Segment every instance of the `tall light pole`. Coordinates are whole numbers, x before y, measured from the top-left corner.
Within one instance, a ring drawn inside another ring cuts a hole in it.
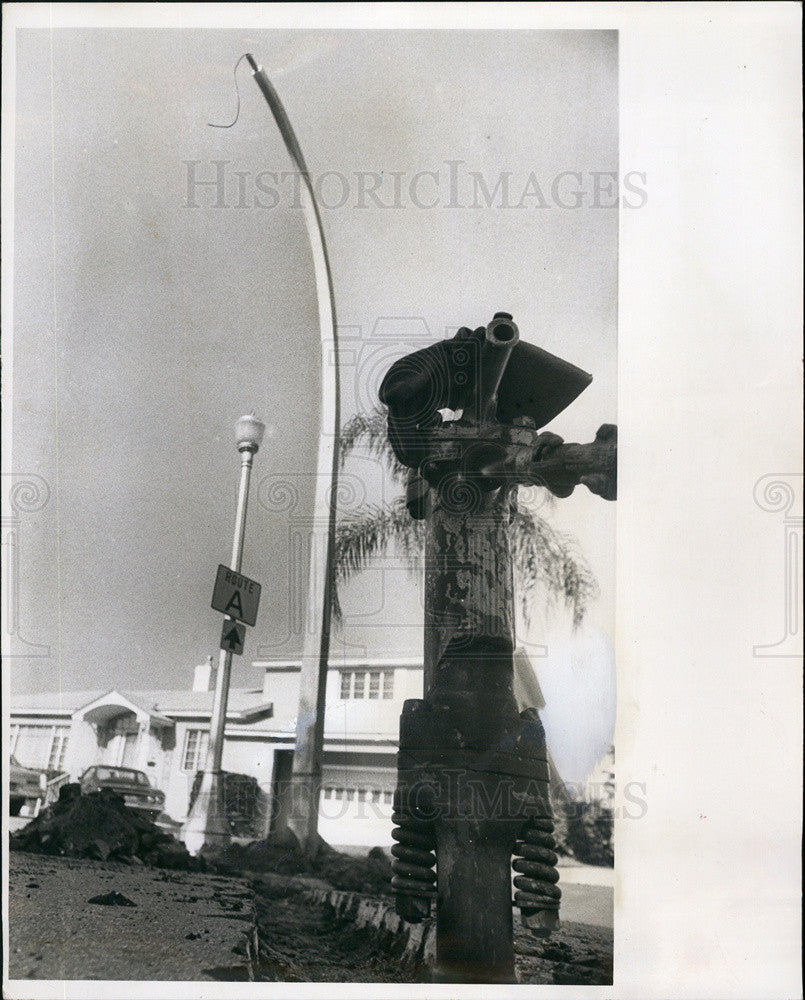
[[[323,752],[324,710],[329,654],[338,489],[340,422],[339,344],[333,283],[324,229],[311,178],[299,143],[284,107],[270,80],[251,54],[246,53],[246,58],[282,137],[289,155],[302,181],[299,191],[314,267],[320,329],[322,374],[321,425],[325,432],[320,435],[314,495],[314,525],[326,526],[326,546],[323,566],[311,558],[293,769],[290,786],[285,793],[289,807],[288,823],[309,856],[315,856],[319,846],[318,827],[319,793]]]
[[[182,829],[182,838],[191,854],[197,854],[203,847],[223,847],[230,842],[229,828],[226,816],[223,777],[221,767],[232,658],[232,649],[222,647],[216,680],[207,757],[200,787],[192,808]],[[258,450],[265,431],[265,424],[250,413],[240,418],[235,425],[237,447],[241,457],[241,467],[231,564],[231,569],[236,573],[240,573],[244,540],[250,478],[254,455]],[[235,622],[227,616],[226,622]]]

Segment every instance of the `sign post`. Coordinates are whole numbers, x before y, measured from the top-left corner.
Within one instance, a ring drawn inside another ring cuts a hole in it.
[[[224,847],[231,841],[226,814],[221,766],[231,668],[232,654],[242,654],[246,628],[237,621],[255,625],[261,585],[240,575],[250,478],[254,454],[258,451],[266,426],[252,414],[241,418],[236,425],[236,440],[241,459],[241,471],[231,563],[233,568],[219,565],[212,607],[227,615],[222,633],[219,665],[210,724],[209,750],[199,790],[182,831],[182,837],[190,853],[197,854],[205,847]]]

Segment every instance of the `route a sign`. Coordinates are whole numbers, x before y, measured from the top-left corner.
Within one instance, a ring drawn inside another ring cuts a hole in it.
[[[232,620],[225,619],[223,624],[221,640],[221,648],[230,652],[236,655],[240,655],[243,653],[245,638],[246,626]]]
[[[223,565],[219,565],[211,604],[213,609],[251,626],[255,625],[261,590],[260,584],[234,571]]]

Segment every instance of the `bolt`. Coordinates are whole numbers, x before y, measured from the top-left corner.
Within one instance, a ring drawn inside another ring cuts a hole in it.
[[[527,928],[534,937],[548,937],[555,931],[559,930],[560,924],[558,910],[535,910],[521,909],[521,918],[523,926]]]

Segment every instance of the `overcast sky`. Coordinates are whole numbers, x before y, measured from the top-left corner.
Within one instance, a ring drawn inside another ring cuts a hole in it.
[[[235,59],[248,50],[267,68],[294,125],[322,201],[342,340],[344,416],[373,405],[378,383],[392,359],[464,325],[481,326],[499,309],[512,312],[523,336],[591,372],[595,382],[550,428],[570,440],[590,441],[601,422],[616,422],[617,183],[605,175],[618,170],[617,34],[613,32],[459,32],[85,30],[19,31],[17,47],[13,391],[13,472],[42,476],[51,491],[48,506],[19,520],[19,635],[50,655],[14,661],[12,685],[18,691],[105,687],[186,687],[192,666],[217,650],[222,619],[208,607],[217,564],[229,561],[238,471],[231,425],[252,408],[270,424],[255,466],[243,572],[264,584],[260,616],[233,671],[234,685],[259,683],[250,659],[294,657],[301,649],[298,594],[306,592],[306,573],[289,570],[289,540],[308,531],[319,424],[319,337],[311,256],[282,143],[245,63],[239,68],[240,118],[230,130],[208,127],[235,118]],[[344,594],[346,626],[333,655],[417,655],[422,651],[419,588],[403,571],[371,571]],[[602,585],[587,631],[573,641],[560,615],[557,663],[578,650],[608,677],[614,594],[614,507],[581,489],[547,513],[560,528],[576,533]],[[347,468],[348,493],[377,503],[389,489],[372,463],[358,455]],[[275,484],[289,484],[300,496],[292,512],[269,502]]]

